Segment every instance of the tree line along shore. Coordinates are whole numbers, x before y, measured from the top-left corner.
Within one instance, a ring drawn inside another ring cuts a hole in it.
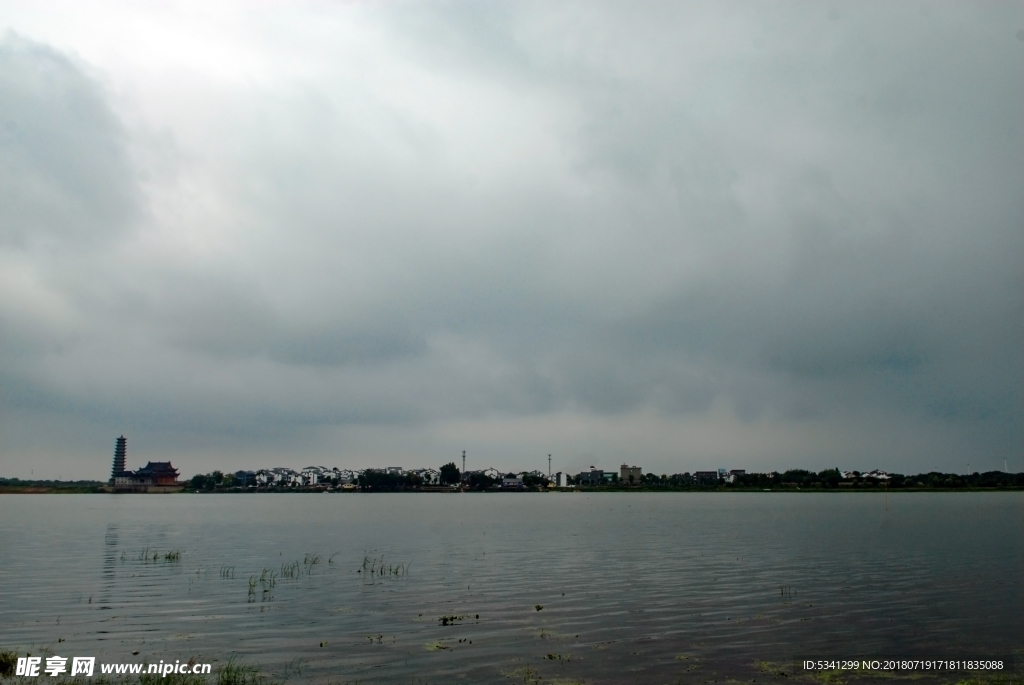
[[[217,471],[197,475],[183,482],[182,493],[311,492],[522,492],[562,491],[608,492],[694,491],[713,492],[768,491],[786,492],[969,491],[1024,490],[1024,474],[995,471],[960,474],[935,471],[911,475],[891,473],[885,478],[865,477],[858,473],[829,469],[818,472],[800,469],[765,473],[732,473],[728,480],[701,478],[689,473],[659,475],[648,473],[629,483],[615,477],[600,483],[568,483],[562,486],[535,472],[508,475],[499,479],[479,472],[460,473],[453,463],[441,468],[442,482],[427,485],[414,473],[394,473],[381,469],[365,469],[351,482],[322,481],[312,485],[248,484],[234,474]],[[16,478],[0,478],[0,493],[57,494],[106,493],[107,483],[100,481],[25,480]]]

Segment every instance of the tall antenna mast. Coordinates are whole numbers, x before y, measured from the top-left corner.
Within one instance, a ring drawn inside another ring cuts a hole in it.
[[[462,472],[465,473],[465,468],[466,452],[464,449],[462,452]]]
[[[550,453],[548,456],[549,467],[548,472],[548,477],[550,480],[551,474],[551,459],[552,455]]]

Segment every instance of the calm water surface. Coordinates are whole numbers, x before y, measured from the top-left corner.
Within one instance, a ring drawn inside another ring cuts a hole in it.
[[[905,493],[894,495],[745,493],[529,493],[523,494],[316,494],[176,496],[10,495],[0,498],[0,648],[97,656],[99,661],[184,660],[223,662],[232,655],[260,665],[267,674],[300,682],[487,682],[579,680],[589,683],[661,683],[729,678],[766,680],[764,661],[789,666],[792,657],[1008,654],[1024,648],[1024,496],[1020,493]],[[366,557],[409,566],[406,574],[381,576],[362,571]],[[164,560],[169,550],[182,550],[179,561]],[[300,573],[287,578],[287,566],[295,561]],[[463,617],[443,626],[443,616]]]

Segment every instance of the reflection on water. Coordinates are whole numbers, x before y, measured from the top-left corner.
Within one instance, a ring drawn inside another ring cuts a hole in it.
[[[1020,493],[911,493],[888,497],[871,494],[580,494],[533,494],[101,496],[12,495],[0,498],[0,647],[37,650],[60,643],[60,654],[95,655],[102,661],[175,660],[224,661],[234,653],[288,679],[379,682],[439,681],[494,682],[559,678],[603,682],[664,683],[693,676],[757,678],[757,662],[783,663],[804,655],[868,656],[1009,653],[1024,646],[1024,525]]]
[[[119,553],[117,532],[119,527],[118,523],[109,523],[106,528],[101,591],[99,595],[100,605],[107,605],[111,604],[116,584],[116,577],[117,561]]]

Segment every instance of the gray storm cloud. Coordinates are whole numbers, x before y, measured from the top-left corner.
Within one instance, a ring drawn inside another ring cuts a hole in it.
[[[0,48],[0,109],[3,113],[3,163],[0,181],[3,197],[0,239],[8,247],[24,247],[29,243],[89,244],[104,240],[127,228],[139,208],[123,128],[108,105],[102,88],[79,66],[55,50],[9,33]]]
[[[345,6],[317,14],[298,9],[222,17],[207,58],[157,50],[129,66],[28,14],[0,42],[0,462],[5,474],[102,477],[113,436],[125,431],[140,456],[172,458],[187,471],[314,462],[353,465],[440,463],[467,446],[489,464],[523,467],[554,449],[568,468],[627,460],[662,473],[725,465],[761,468],[844,466],[901,470],[1024,467],[1022,450],[1024,166],[1021,11],[1017,6],[754,5],[688,4],[635,7],[624,4],[424,3]],[[195,39],[186,16],[165,17],[171,37]]]

